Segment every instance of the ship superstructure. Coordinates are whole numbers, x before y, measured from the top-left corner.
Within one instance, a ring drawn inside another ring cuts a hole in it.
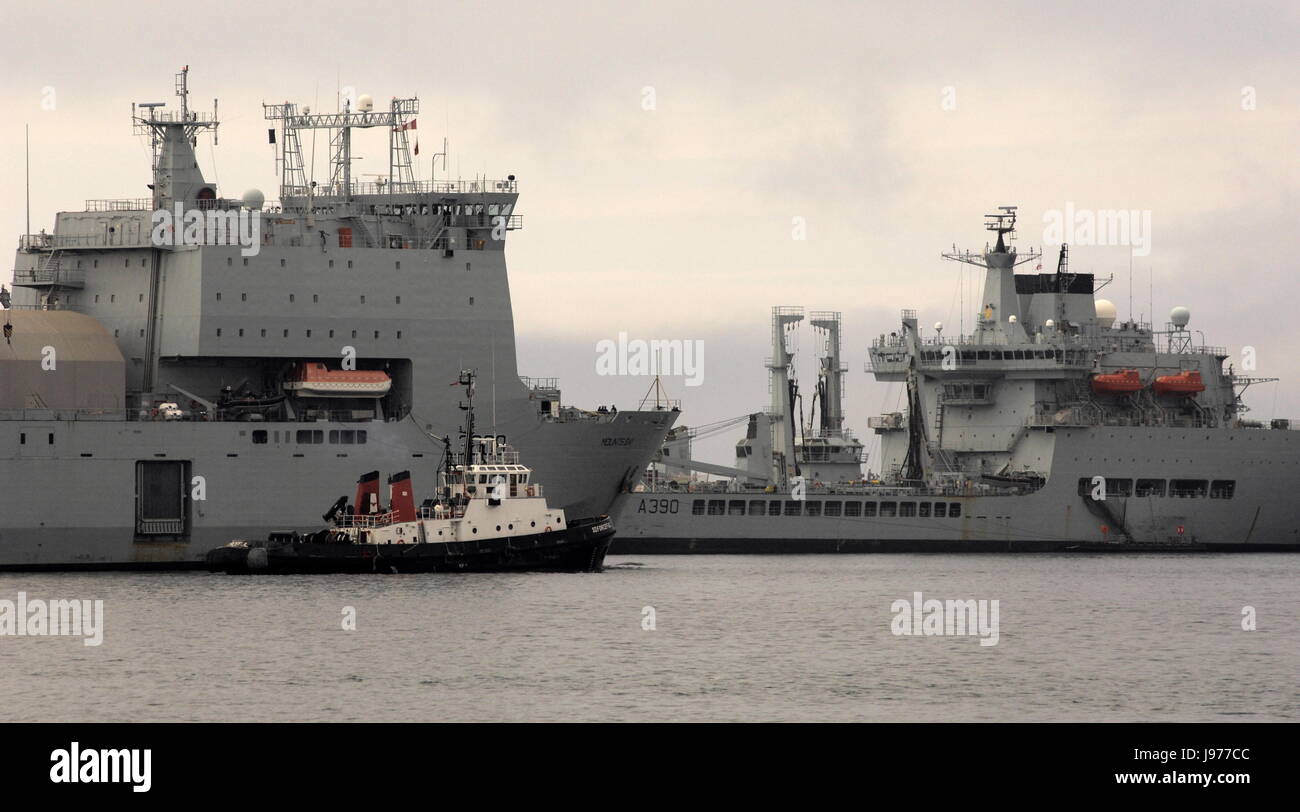
[[[552,503],[579,516],[606,514],[620,491],[643,469],[676,416],[671,410],[597,412],[563,405],[555,380],[520,378],[516,368],[513,319],[504,252],[507,233],[520,228],[517,179],[417,180],[407,143],[419,110],[418,99],[394,99],[382,110],[366,95],[336,113],[315,113],[288,102],[263,106],[282,181],[278,202],[253,189],[238,198],[225,196],[200,170],[194,150],[200,136],[218,131],[218,116],[189,108],[188,68],[176,75],[177,110],[152,102],[133,106],[133,124],[151,145],[153,177],[147,197],[88,201],[83,211],[58,213],[53,232],[21,236],[0,364],[0,489],[0,566],[187,566],[233,536],[255,536],[283,524],[306,525],[320,512],[315,496],[352,480],[358,467],[396,470],[436,461],[437,437],[456,427],[460,416],[441,394],[463,367],[476,369],[485,395],[483,433],[509,438],[549,487]],[[370,183],[353,178],[355,139],[381,140],[386,133],[390,173]],[[301,132],[319,129],[328,133],[331,157],[329,182],[312,181],[304,165]],[[274,504],[265,503],[271,485],[302,483],[278,491]]]
[[[868,369],[878,380],[905,384],[907,409],[868,420],[882,443],[876,473],[864,481],[800,482],[798,489],[776,478],[760,490],[743,476],[707,493],[639,493],[616,517],[621,530],[615,551],[1094,550],[1300,550],[1300,517],[1288,495],[1300,486],[1300,434],[1289,420],[1253,421],[1244,416],[1243,390],[1270,379],[1235,374],[1225,349],[1194,340],[1187,309],[1175,307],[1162,331],[1131,320],[1117,324],[1114,305],[1096,297],[1097,278],[1070,269],[1068,246],[1061,246],[1055,273],[1015,273],[1015,267],[1039,258],[1036,252],[1017,253],[1014,243],[1016,208],[1006,206],[987,219],[997,241],[979,253],[951,251],[944,258],[984,267],[985,283],[971,334],[946,336],[940,323],[924,336],[915,311],[903,310],[900,328],[871,342]]]

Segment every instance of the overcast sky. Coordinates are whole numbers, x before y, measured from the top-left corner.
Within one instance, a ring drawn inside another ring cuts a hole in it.
[[[765,405],[768,309],[777,304],[844,311],[849,423],[867,438],[866,417],[898,406],[898,389],[876,384],[862,371],[869,337],[895,329],[900,308],[918,308],[922,324],[960,324],[959,266],[938,258],[950,246],[983,247],[982,215],[1000,204],[1021,206],[1021,246],[1042,244],[1044,213],[1066,207],[1150,211],[1151,254],[1133,259],[1131,315],[1163,324],[1171,306],[1185,305],[1210,344],[1256,347],[1260,374],[1284,379],[1251,389],[1252,417],[1300,416],[1300,367],[1288,347],[1297,291],[1294,242],[1300,187],[1300,89],[1296,85],[1300,19],[1296,3],[1117,3],[707,3],[254,3],[225,1],[180,7],[136,2],[6,4],[0,16],[2,100],[0,228],[14,240],[23,230],[23,126],[32,126],[32,229],[52,228],[54,211],[80,208],[86,198],[147,196],[148,154],[128,122],[131,101],[173,101],[172,74],[188,63],[193,107],[206,111],[220,97],[220,144],[199,143],[200,164],[226,197],[256,186],[275,199],[279,188],[260,103],[290,100],[332,110],[340,85],[375,97],[419,95],[420,176],[445,134],[451,141],[450,175],[518,176],[525,228],[511,234],[508,250],[522,373],[560,377],[570,403],[634,405],[649,381],[596,376],[595,343],[625,330],[633,337],[705,340],[704,385],[665,381],[692,425],[740,415]],[[1130,250],[1123,246],[1078,247],[1072,253],[1073,268],[1115,278],[1102,294],[1130,315]],[[360,173],[387,171],[384,138],[359,140]],[[705,447],[703,456],[725,459],[735,434]],[[317,143],[317,178],[326,172],[327,143]],[[794,218],[803,218],[807,239],[793,239]]]

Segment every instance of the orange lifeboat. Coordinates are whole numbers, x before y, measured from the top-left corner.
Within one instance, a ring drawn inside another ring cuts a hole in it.
[[[1174,375],[1158,376],[1155,380],[1154,388],[1157,395],[1174,394],[1193,395],[1206,389],[1200,371],[1184,371]]]
[[[286,390],[308,397],[333,397],[378,398],[387,394],[391,387],[391,380],[388,374],[382,371],[348,370],[331,370],[324,363],[310,362],[297,365],[283,385]]]
[[[1100,394],[1129,394],[1139,391],[1144,387],[1137,369],[1126,369],[1116,373],[1095,374],[1092,379],[1091,385],[1094,392]]]

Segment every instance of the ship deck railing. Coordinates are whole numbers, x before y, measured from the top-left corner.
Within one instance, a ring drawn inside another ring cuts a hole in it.
[[[392,510],[384,513],[368,514],[345,514],[334,517],[336,526],[342,528],[376,528],[391,525],[395,519],[395,514]]]
[[[152,198],[130,198],[126,199],[85,199],[85,212],[143,211],[148,211],[154,208]]]
[[[517,181],[510,179],[480,179],[476,180],[394,182],[356,182],[348,184],[319,184],[315,188],[292,185],[281,185],[281,198],[305,197],[310,193],[314,198],[331,197],[346,197],[345,188],[350,190],[350,196],[354,197],[366,195],[451,194],[518,193]]]
[[[465,508],[459,505],[455,505],[450,508],[443,506],[421,506],[418,510],[418,516],[422,519],[441,520],[462,519],[465,513]]]

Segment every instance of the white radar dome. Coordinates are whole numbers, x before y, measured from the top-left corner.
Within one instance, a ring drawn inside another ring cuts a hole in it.
[[[368,94],[361,94],[357,99],[357,109],[362,112],[371,112],[374,108],[374,102],[372,96]]]
[[[1055,328],[1055,321],[1051,319],[1047,319],[1044,324],[1045,328],[1050,330]]]
[[[1171,309],[1169,318],[1172,324],[1179,329],[1186,327],[1190,320],[1190,312],[1188,308],[1182,306],[1178,306]]]
[[[942,332],[944,326],[942,322],[937,322],[933,325],[936,332]]]
[[[249,209],[254,210],[259,210],[263,207],[265,200],[265,195],[261,190],[254,188],[247,191],[243,194],[242,199],[243,204]]]
[[[1096,316],[1098,324],[1104,329],[1109,328],[1113,325],[1117,317],[1117,309],[1113,302],[1105,299],[1098,299],[1095,303]]]
[[[1008,317],[1008,322],[1012,324],[1016,324],[1018,320],[1016,315],[1013,314]]]

